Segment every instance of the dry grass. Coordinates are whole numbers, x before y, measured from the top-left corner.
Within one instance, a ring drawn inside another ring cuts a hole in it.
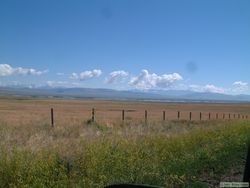
[[[144,120],[144,111],[148,110],[148,121],[158,121],[162,120],[162,110],[166,111],[166,117],[169,121],[177,118],[177,111],[181,111],[181,119],[189,119],[189,112],[192,111],[192,119],[197,120],[199,119],[199,113],[202,112],[202,119],[204,120],[208,119],[208,113],[211,112],[211,119],[215,119],[216,113],[219,113],[219,118],[222,119],[222,114],[225,113],[225,119],[228,119],[228,114],[230,113],[232,119],[234,114],[239,114],[246,115],[250,114],[250,104],[210,104],[188,103],[168,103],[146,102],[120,101],[109,101],[87,100],[74,100],[52,99],[42,99],[20,98],[12,98],[0,97],[0,121],[15,125],[34,125],[41,122],[48,124],[50,123],[50,108],[54,107],[55,115],[55,122],[57,126],[66,126],[69,124],[79,124],[91,118],[91,109],[96,108],[96,120],[101,123],[110,124],[116,124],[121,122],[121,113],[122,109],[125,109],[125,117],[126,121],[131,121],[136,122]]]
[[[237,121],[171,121],[150,123],[120,124],[113,126],[98,124],[70,124],[66,126],[57,126],[53,128],[48,124],[41,123],[32,126],[28,125],[13,125],[1,124],[0,129],[0,187],[96,187],[100,188],[106,185],[114,183],[142,183],[170,187],[218,187],[219,181],[241,181],[247,142],[250,138],[249,122],[245,120]]]
[[[202,121],[174,120],[176,113],[179,109],[187,116],[189,111],[198,112],[220,112],[248,114],[250,110],[249,104],[191,104],[157,103],[76,100],[41,99],[0,98],[0,187],[91,187],[102,187],[109,184],[118,182],[137,183],[144,183],[170,187],[208,187],[217,187],[220,181],[241,181],[247,142],[250,138],[249,120],[206,120]],[[55,108],[55,128],[50,127],[50,107]],[[92,107],[97,108],[97,123],[89,122]],[[121,109],[132,110],[127,113],[125,122],[120,121],[121,115]],[[149,120],[146,124],[143,118],[145,108],[149,114]],[[169,120],[161,121],[162,110],[165,110]]]

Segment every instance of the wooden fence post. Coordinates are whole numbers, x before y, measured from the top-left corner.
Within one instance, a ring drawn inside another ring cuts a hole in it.
[[[189,119],[191,122],[192,118],[192,112],[190,112],[189,115]]]
[[[209,114],[209,121],[211,117],[210,111]]]
[[[225,119],[225,114],[223,112],[223,119]]]
[[[216,113],[216,119],[218,119],[218,113]]]
[[[126,120],[125,119],[125,112],[126,111],[122,110],[122,121]]]
[[[229,112],[229,119],[231,119],[231,116]]]
[[[167,120],[166,119],[166,114],[164,110],[163,112],[163,121]]]
[[[96,109],[92,108],[92,118],[91,119],[93,123],[95,120],[95,110]]]
[[[178,110],[177,115],[178,121],[180,118],[180,110],[179,112]]]
[[[147,123],[147,110],[145,110],[145,123]]]
[[[51,127],[54,127],[54,117],[53,108],[51,108]]]
[[[234,115],[234,120],[235,118],[235,113]]]
[[[200,111],[200,120],[202,120],[202,113]]]

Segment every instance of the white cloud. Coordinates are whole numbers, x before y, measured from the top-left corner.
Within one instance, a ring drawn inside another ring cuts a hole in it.
[[[70,77],[70,79],[80,79],[81,81],[89,79],[96,77],[99,77],[102,73],[102,71],[98,69],[95,69],[91,71],[86,71],[82,72],[78,75],[77,73],[72,73]]]
[[[234,88],[232,90],[235,92],[240,92],[244,91],[248,89],[248,83],[240,81],[235,81],[233,84]]]
[[[183,79],[182,76],[177,73],[169,74],[158,75],[154,73],[152,74],[151,74],[146,70],[142,70],[140,74],[137,77],[133,77],[128,84],[138,89],[148,89],[156,87],[163,88],[167,88],[173,85],[175,82]]]
[[[218,87],[212,84],[208,84],[203,86],[204,85],[189,85],[188,88],[189,90],[197,92],[207,92],[214,93],[231,94],[239,94],[243,92],[244,91],[248,90],[248,83],[240,81],[237,81],[232,84],[233,87],[227,88]]]
[[[233,85],[238,86],[247,86],[248,84],[248,83],[240,81],[237,81],[233,83]]]
[[[0,76],[7,76],[12,75],[14,71],[12,67],[10,65],[6,64],[0,64]]]
[[[211,84],[208,84],[207,86],[206,84],[204,88],[205,92],[218,93],[225,93],[225,90],[223,88],[215,86]]]
[[[24,68],[20,67],[14,68],[7,64],[0,64],[0,76],[4,76],[21,75],[34,75],[38,76],[44,74],[48,72],[47,70],[41,71],[36,70],[31,68]]]
[[[106,78],[106,82],[110,84],[111,84],[117,81],[118,79],[126,77],[130,74],[129,73],[122,70],[117,70],[119,71],[114,71],[110,73],[108,78]]]
[[[72,73],[70,77],[70,79],[78,79],[79,78],[77,73]]]
[[[220,87],[215,86],[211,84],[208,84],[204,86],[198,85],[191,85],[189,86],[189,90],[197,92],[203,92],[218,93],[225,93],[225,89]]]
[[[98,77],[102,74],[102,71],[100,70],[95,69],[91,71],[87,71],[81,72],[79,77],[81,81],[82,80],[91,79],[91,78]]]

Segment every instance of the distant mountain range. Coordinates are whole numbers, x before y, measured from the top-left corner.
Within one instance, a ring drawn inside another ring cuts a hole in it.
[[[0,87],[0,96],[9,96],[32,97],[59,98],[81,98],[90,99],[127,100],[147,100],[151,101],[186,102],[190,101],[191,102],[250,102],[250,95],[230,95],[215,93],[207,93],[209,92],[203,93],[190,91],[174,90],[148,90],[144,92],[135,90],[125,90],[123,91],[110,89],[96,88],[98,89],[88,88],[51,88],[47,87],[41,88],[20,88],[4,87]]]

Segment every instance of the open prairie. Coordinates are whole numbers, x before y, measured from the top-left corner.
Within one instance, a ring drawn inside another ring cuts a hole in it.
[[[192,120],[200,120],[200,111],[202,114],[202,120],[208,120],[210,112],[210,119],[216,119],[216,114],[218,114],[218,119],[229,119],[236,119],[240,117],[249,118],[250,110],[250,104],[238,103],[239,104],[231,103],[226,104],[216,103],[177,103],[155,102],[125,101],[86,100],[77,100],[55,99],[44,99],[22,98],[14,98],[0,97],[0,120],[10,124],[20,125],[25,124],[32,124],[39,122],[50,123],[50,109],[54,108],[55,124],[60,125],[83,123],[81,122],[91,119],[92,111],[93,107],[95,110],[95,117],[96,121],[104,123],[119,123],[122,119],[122,110],[125,110],[125,121],[144,121],[145,115],[145,110],[147,110],[148,121],[163,121],[163,111],[165,111],[165,116],[166,120],[177,120],[177,112],[180,111],[180,119],[189,120],[190,116],[190,112],[192,112]]]
[[[102,188],[107,185],[119,183],[149,184],[164,187],[218,187],[220,181],[242,181],[247,150],[247,146],[250,140],[250,120],[242,117],[250,113],[250,104],[231,104],[165,103],[129,101],[68,100],[56,99],[13,98],[3,97],[0,100],[0,187],[73,187]],[[54,113],[55,127],[50,126],[50,110],[53,106]],[[96,122],[90,122],[92,107],[96,110]],[[125,122],[121,121],[121,109],[125,109]],[[148,123],[144,121],[144,110],[148,110]],[[194,120],[189,121],[189,111],[193,112]],[[166,111],[166,120],[162,121],[162,110]],[[177,111],[181,111],[181,119],[177,120]],[[241,114],[240,119],[233,118],[233,114]],[[199,112],[202,112],[202,121],[199,120]],[[216,112],[220,115],[219,119],[215,119]],[[207,120],[209,111],[211,115],[211,120]],[[224,120],[222,114],[226,114]],[[231,114],[230,121],[228,114]]]

